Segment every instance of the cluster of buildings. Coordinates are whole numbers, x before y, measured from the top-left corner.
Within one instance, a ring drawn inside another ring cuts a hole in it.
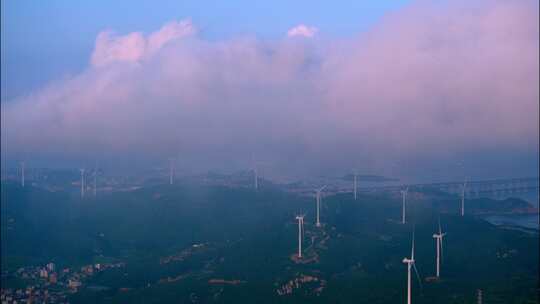
[[[315,287],[313,289],[313,293],[318,296],[322,292],[326,285],[326,280],[313,276],[307,275],[301,275],[289,281],[277,289],[276,292],[279,296],[282,296],[292,294],[294,290],[300,288],[305,284],[311,283],[315,283]]]
[[[20,268],[12,275],[26,283],[25,288],[0,288],[0,304],[6,304],[29,303],[68,303],[67,298],[68,294],[77,292],[84,284],[84,280],[99,272],[112,268],[118,268],[126,265],[123,263],[100,264],[100,263],[86,265],[77,270],[70,268],[57,269],[56,265],[51,262],[44,266],[34,267],[24,267]]]

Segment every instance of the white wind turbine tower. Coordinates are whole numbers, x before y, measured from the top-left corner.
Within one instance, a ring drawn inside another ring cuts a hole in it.
[[[324,185],[324,186],[320,188],[315,190],[316,192],[316,198],[317,210],[316,217],[317,215],[316,222],[316,226],[319,227],[321,226],[320,221],[320,209],[321,197],[321,193],[327,185]]]
[[[93,174],[94,180],[93,193],[95,198],[97,195],[97,166],[94,170]]]
[[[439,229],[438,233],[434,234],[433,233],[433,238],[436,239],[436,254],[437,252],[436,261],[437,265],[436,266],[436,277],[439,278],[440,276],[440,262],[442,258],[443,252],[443,237],[447,234],[442,232],[440,221],[440,217],[439,219]]]
[[[25,187],[25,162],[23,161],[20,162],[21,168],[21,183],[22,187]]]
[[[354,196],[354,200],[358,199],[357,198],[357,173],[358,172],[354,171],[353,176],[354,181],[353,182]]]
[[[83,167],[81,170],[80,168],[81,178],[81,198],[85,197],[84,196],[85,189],[84,178],[84,174],[85,170]]]
[[[173,184],[174,172],[174,158],[169,158],[169,182],[171,186]]]
[[[409,189],[408,185],[407,188],[403,190],[400,191],[402,196],[402,224],[405,224],[406,212],[406,199],[408,192],[408,187]]]
[[[300,215],[296,216],[296,218],[298,221],[298,258],[302,258],[302,243],[304,228],[304,216],[306,215]]]
[[[466,185],[467,184],[466,179],[462,186],[461,201],[461,216],[464,216],[465,201],[465,197]]]
[[[251,170],[253,171],[254,185],[254,189],[257,190],[258,190],[258,178],[259,180],[258,174],[257,163],[254,159],[253,154],[251,154],[251,163],[252,167]]]
[[[254,178],[254,186],[255,190],[258,190],[258,172],[256,164],[255,164],[253,168]]]
[[[403,263],[407,264],[407,304],[411,304],[411,268],[414,268],[415,271],[420,284],[421,284],[420,276],[419,275],[417,269],[415,265],[414,252],[414,231],[413,229],[412,245],[411,254],[411,258],[405,258],[403,259]]]

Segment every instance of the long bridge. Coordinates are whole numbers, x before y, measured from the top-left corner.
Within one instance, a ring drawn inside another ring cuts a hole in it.
[[[493,197],[506,196],[516,194],[535,192],[539,191],[539,177],[527,177],[523,178],[516,178],[498,179],[486,180],[466,181],[465,196],[470,198],[475,197]],[[412,190],[435,189],[451,193],[461,194],[463,190],[464,181],[451,181],[449,182],[426,183],[406,185]],[[403,189],[403,186],[385,186],[377,187],[362,188],[363,191],[398,191]]]

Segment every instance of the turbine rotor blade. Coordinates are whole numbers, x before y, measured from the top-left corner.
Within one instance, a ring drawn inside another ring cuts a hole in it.
[[[419,285],[421,290],[423,290],[423,287],[421,279],[418,271],[416,266],[414,262],[412,263],[414,264],[412,264],[416,274],[417,280],[418,278]]]
[[[413,235],[412,240],[411,255],[411,260],[414,260],[414,247],[415,233],[415,229],[413,226]]]
[[[442,264],[443,258],[443,238],[441,237],[439,242],[440,246],[441,262]]]

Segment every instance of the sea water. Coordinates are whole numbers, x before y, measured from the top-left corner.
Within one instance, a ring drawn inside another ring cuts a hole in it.
[[[484,217],[484,219],[494,225],[499,226],[501,225],[506,226],[514,226],[526,228],[531,229],[539,230],[539,216],[536,214],[528,215],[495,215]]]
[[[539,215],[537,214],[512,214],[508,215],[497,215],[487,216],[483,218],[494,225],[514,226],[526,228],[531,229],[540,230]],[[525,193],[516,195],[512,195],[508,197],[513,197],[520,198],[527,201],[537,208],[539,207],[539,199],[538,192],[534,191]]]

